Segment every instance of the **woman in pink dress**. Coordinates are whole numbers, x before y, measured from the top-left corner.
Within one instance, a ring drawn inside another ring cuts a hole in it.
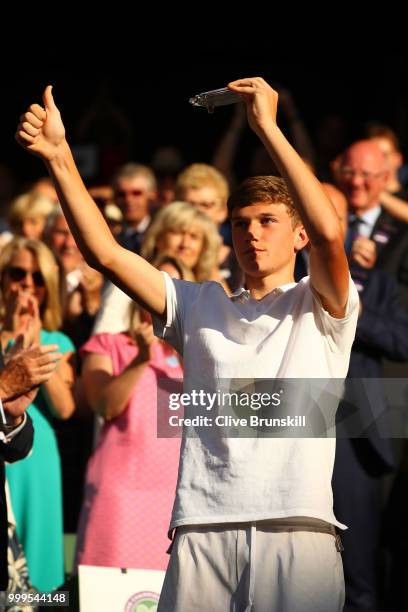
[[[166,551],[168,544],[167,534],[177,479],[180,438],[157,438],[157,392],[159,378],[182,378],[182,369],[177,355],[172,348],[154,337],[151,323],[141,319],[146,316],[133,307],[134,314],[129,332],[114,334],[104,333],[93,336],[81,349],[84,356],[83,375],[85,390],[90,404],[105,420],[96,449],[88,464],[84,501],[79,522],[77,552],[77,564],[145,569],[165,570],[168,562]]]

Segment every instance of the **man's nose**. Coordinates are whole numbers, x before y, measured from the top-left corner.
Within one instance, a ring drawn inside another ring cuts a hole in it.
[[[350,183],[353,187],[357,186],[361,186],[364,182],[362,175],[358,172],[356,172],[351,176],[350,181]]]
[[[72,234],[68,234],[65,236],[64,247],[67,248],[71,248],[76,246],[76,243],[74,238]]]
[[[248,240],[249,239],[258,239],[259,237],[260,225],[256,221],[252,221],[248,224],[247,229]]]

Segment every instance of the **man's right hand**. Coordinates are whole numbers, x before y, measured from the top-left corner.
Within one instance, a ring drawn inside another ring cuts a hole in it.
[[[377,255],[376,245],[374,241],[368,238],[363,236],[358,236],[353,242],[351,247],[351,251],[349,257],[350,261],[356,263],[364,268],[370,269],[374,267],[376,261]]]
[[[278,94],[262,77],[253,77],[241,79],[228,83],[228,88],[241,96],[246,104],[248,122],[252,130],[261,138],[264,131],[272,124],[276,124],[276,119],[278,103]]]
[[[47,86],[43,94],[43,98],[44,108],[37,104],[32,104],[29,108],[27,112],[22,115],[15,136],[18,143],[28,151],[46,161],[50,161],[56,156],[59,149],[65,142],[65,130],[60,113],[54,101],[52,94],[52,86]]]
[[[63,355],[58,352],[58,345],[47,345],[45,346],[33,345],[28,348],[18,348],[5,357],[5,365],[0,373],[0,395],[2,399],[6,401],[26,393],[45,382],[50,378],[56,367],[59,360]]]

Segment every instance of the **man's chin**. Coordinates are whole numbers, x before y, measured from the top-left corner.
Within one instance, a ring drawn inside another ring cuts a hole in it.
[[[367,200],[366,198],[358,197],[351,197],[349,200],[349,204],[352,209],[358,210],[362,209],[366,209],[368,205]]]
[[[140,211],[134,211],[130,212],[130,210],[126,215],[126,211],[124,215],[124,220],[126,224],[131,225],[136,225],[140,223],[143,220],[144,216]]]
[[[254,265],[252,266],[246,266],[242,267],[242,269],[245,275],[250,276],[256,278],[262,278],[268,276],[274,272],[274,270],[266,269],[265,268],[261,266],[261,267]]]

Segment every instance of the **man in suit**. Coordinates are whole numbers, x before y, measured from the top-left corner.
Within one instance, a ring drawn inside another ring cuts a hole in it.
[[[352,349],[344,399],[340,404],[337,416],[338,424],[338,434],[333,481],[334,507],[339,519],[350,527],[342,536],[344,545],[343,560],[346,583],[346,610],[373,610],[378,605],[379,553],[382,505],[382,477],[395,468],[395,459],[391,442],[377,426],[378,421],[383,422],[388,407],[381,379],[382,365],[385,358],[404,361],[408,359],[408,311],[400,301],[397,284],[391,276],[381,270],[376,269],[368,270],[354,265],[352,275],[364,283],[360,291],[361,307],[354,344]]]
[[[23,337],[20,337],[6,360],[0,364],[0,528],[0,591],[6,590],[8,585],[7,554],[8,539],[7,534],[7,509],[4,485],[5,481],[4,462],[13,462],[24,458],[31,449],[33,441],[33,426],[30,418],[25,411],[32,402],[38,390],[39,385],[48,380],[54,370],[61,355],[57,351],[59,346],[55,345],[24,347]]]
[[[408,307],[408,234],[406,224],[397,220],[384,210],[380,205],[381,194],[386,188],[389,177],[389,171],[385,155],[378,145],[374,140],[363,140],[354,143],[348,148],[340,160],[336,172],[337,181],[348,202],[349,208],[349,228],[346,239],[346,248],[356,237],[369,238],[376,246],[376,267],[386,271],[395,277],[398,284],[402,300]],[[364,245],[364,249],[371,249],[368,241],[361,241]]]
[[[408,311],[400,300],[398,285],[392,276],[376,267],[376,248],[374,242],[367,237],[354,236],[349,246],[350,271],[359,293],[360,309],[355,341],[352,348],[344,398],[339,407],[337,415],[337,432],[336,457],[332,481],[335,511],[341,521],[350,528],[341,535],[344,544],[343,559],[346,587],[346,610],[374,610],[378,603],[378,553],[380,537],[380,521],[382,505],[381,493],[382,477],[396,467],[391,440],[381,436],[381,432],[377,430],[376,423],[384,417],[388,407],[381,382],[382,366],[385,358],[401,361],[408,359]],[[333,185],[323,184],[336,210],[345,236],[348,230],[347,217],[347,200]],[[301,251],[298,255],[295,271],[297,281],[307,273],[308,265],[307,254]]]
[[[142,241],[145,233],[151,221],[150,212],[150,206],[156,200],[157,194],[157,184],[155,176],[152,170],[147,166],[131,162],[119,168],[113,178],[112,186],[113,186],[115,204],[119,207],[123,215],[124,225],[123,229],[117,237],[118,242],[124,247],[137,253],[139,253]]]
[[[390,163],[386,152],[374,138],[357,142],[351,145],[339,161],[336,176],[339,184],[349,203],[350,210],[348,239],[362,251],[362,258],[367,258],[365,264],[368,268],[373,265],[391,274],[398,285],[400,297],[404,305],[408,308],[408,233],[406,224],[396,219],[381,207],[380,203],[382,195],[390,185],[393,167]],[[405,519],[400,522],[399,518],[406,515],[408,504],[408,445],[405,439],[400,450],[402,459],[388,505],[385,523],[385,530],[391,551],[391,561],[390,578],[393,605],[408,605],[408,595],[405,587],[408,575],[408,564],[406,560],[406,550],[408,539],[408,532],[405,528]],[[386,354],[382,364],[381,375],[390,378],[408,379],[408,361],[397,360],[390,354]],[[395,347],[404,341],[402,335],[398,334]],[[373,256],[373,249],[375,264],[369,261]],[[357,242],[352,240],[358,234]],[[394,183],[393,192],[397,188]]]

